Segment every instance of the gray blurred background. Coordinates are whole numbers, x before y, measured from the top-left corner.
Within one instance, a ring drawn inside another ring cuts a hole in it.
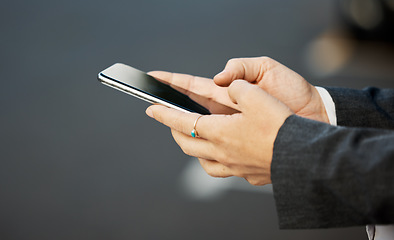
[[[217,180],[207,177],[196,164],[196,160],[184,155],[172,139],[168,129],[148,118],[144,112],[148,104],[102,85],[96,80],[97,72],[116,62],[122,62],[143,70],[165,70],[211,77],[221,70],[229,58],[268,55],[295,70],[314,84],[360,88],[369,85],[381,87],[394,87],[394,50],[389,25],[380,26],[387,21],[387,11],[392,11],[393,1],[360,1],[365,5],[353,7],[350,1],[322,0],[199,0],[91,1],[3,0],[0,9],[0,71],[1,75],[0,106],[0,239],[250,239],[367,239],[363,227],[323,230],[279,230],[273,197],[268,187],[252,187],[239,179]],[[362,10],[373,9],[372,17]],[[359,15],[372,19],[357,21]]]

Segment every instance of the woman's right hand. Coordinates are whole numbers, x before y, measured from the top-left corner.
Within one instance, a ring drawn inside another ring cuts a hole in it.
[[[318,92],[314,86],[310,84],[301,76],[287,67],[272,59],[267,57],[258,57],[256,58],[238,58],[229,60],[224,70],[214,77],[214,82],[218,85],[224,87],[228,86],[235,80],[241,79],[257,85],[271,95],[285,104],[295,113],[299,116],[323,122],[330,123],[325,109],[324,104]]]
[[[162,71],[154,71],[147,73],[154,77],[158,80],[168,85],[184,94],[188,96],[195,101],[209,110],[213,114],[231,114],[239,112],[239,107],[232,102],[228,94],[227,87],[221,87],[215,84],[213,80],[208,78],[194,76],[186,74],[174,73]]]

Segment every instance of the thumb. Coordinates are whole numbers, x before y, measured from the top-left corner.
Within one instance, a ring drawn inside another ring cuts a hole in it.
[[[228,93],[230,98],[233,102],[239,106],[241,112],[250,112],[254,113],[259,112],[269,113],[273,115],[282,114],[289,115],[293,112],[284,104],[277,99],[270,95],[262,89],[255,85],[243,80],[234,80],[228,88]]]
[[[232,102],[238,105],[242,111],[253,106],[257,104],[255,103],[260,103],[266,98],[268,94],[263,90],[261,89],[256,85],[254,85],[243,80],[236,80],[232,82],[228,88],[228,93],[230,98]]]

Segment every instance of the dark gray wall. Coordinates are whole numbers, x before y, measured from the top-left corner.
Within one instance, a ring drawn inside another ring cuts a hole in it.
[[[99,84],[96,79],[96,73],[115,62],[123,62],[146,71],[156,69],[182,72],[210,77],[221,70],[228,59],[234,57],[268,55],[282,62],[306,77],[313,83],[342,85],[359,87],[370,82],[364,77],[361,83],[353,79],[358,64],[333,76],[332,81],[327,78],[315,78],[304,61],[307,45],[320,33],[337,22],[333,1],[314,0],[286,1],[264,0],[216,0],[184,1],[179,0],[115,1],[15,1],[3,0],[0,9],[0,71],[1,75],[0,106],[0,239],[335,239],[353,239],[365,237],[363,227],[344,229],[304,231],[281,231],[278,227],[274,201],[271,195],[237,191],[231,191],[214,201],[199,201],[185,197],[179,187],[180,175],[189,160],[172,140],[168,129],[146,117],[144,111],[148,104]],[[383,85],[389,85],[385,76],[372,78]]]

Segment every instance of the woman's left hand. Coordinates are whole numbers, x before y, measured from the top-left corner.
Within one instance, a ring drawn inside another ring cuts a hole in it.
[[[223,177],[236,176],[244,178],[253,185],[262,185],[271,183],[270,173],[274,142],[280,128],[284,122],[293,112],[285,105],[257,86],[242,80],[235,80],[228,88],[228,96],[241,112],[230,115],[223,115],[215,114],[202,116],[198,121],[196,127],[199,137],[193,138],[190,133],[193,129],[193,125],[199,114],[193,113],[186,113],[158,105],[150,106],[145,112],[150,116],[171,128],[174,139],[185,153],[198,158],[205,171],[210,175],[216,177]]]

